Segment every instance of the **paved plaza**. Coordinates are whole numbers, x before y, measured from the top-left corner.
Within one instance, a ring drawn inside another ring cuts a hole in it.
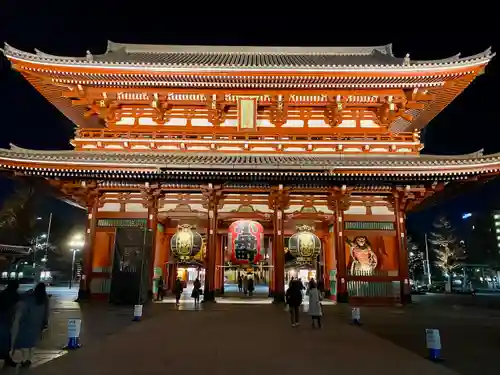
[[[417,296],[414,304],[404,308],[391,307],[361,308],[362,327],[349,326],[350,307],[346,305],[325,306],[324,329],[312,330],[307,315],[303,315],[302,325],[297,330],[290,327],[284,307],[270,304],[236,304],[230,303],[202,304],[196,309],[189,299],[178,307],[171,303],[157,303],[146,306],[143,321],[136,323],[132,322],[132,309],[128,307],[116,307],[103,303],[79,304],[72,302],[68,291],[52,290],[52,311],[50,327],[37,351],[33,368],[28,371],[34,374],[52,374],[69,372],[73,375],[93,373],[102,374],[160,374],[208,371],[221,374],[267,372],[285,371],[289,374],[320,373],[331,374],[334,370],[346,374],[372,373],[377,374],[449,374],[476,375],[483,372],[490,372],[497,367],[496,359],[500,346],[500,311],[479,305],[475,307],[473,297]],[[438,328],[441,333],[444,361],[437,365],[426,360],[424,328]],[[82,349],[68,353],[60,349],[66,342],[67,318],[82,317]]]
[[[290,328],[287,314],[280,307],[268,305],[213,305],[201,311],[179,311],[167,308],[156,316],[126,328],[91,345],[32,370],[34,374],[121,374],[175,374],[212,373],[224,375],[236,372],[241,375],[258,373],[273,374],[284,372],[291,375],[314,372],[318,374],[330,374],[334,371],[340,371],[344,374],[360,374],[364,373],[394,375],[428,374],[454,374],[451,370],[435,364],[372,334],[335,319],[326,318],[324,330],[313,330],[309,325],[309,320],[305,319],[299,328]],[[328,316],[336,312],[329,309]]]

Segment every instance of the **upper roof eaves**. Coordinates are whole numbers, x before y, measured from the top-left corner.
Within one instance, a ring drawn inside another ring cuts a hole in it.
[[[40,64],[65,67],[108,68],[131,70],[140,69],[159,71],[236,71],[240,70],[257,71],[334,71],[400,71],[441,70],[487,64],[495,54],[489,48],[481,53],[471,56],[462,58],[459,54],[445,59],[425,61],[412,60],[408,57],[398,58],[393,55],[391,45],[368,47],[273,47],[237,46],[197,46],[124,44],[109,42],[105,54],[94,55],[89,52],[84,57],[70,57],[51,55],[35,49],[35,53],[25,52],[6,44],[3,52],[9,58]]]

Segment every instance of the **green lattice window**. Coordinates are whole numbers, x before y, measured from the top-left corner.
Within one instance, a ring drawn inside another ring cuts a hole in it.
[[[97,223],[97,227],[104,227],[125,228],[145,228],[147,225],[147,219],[99,219]]]
[[[375,222],[353,221],[346,221],[344,227],[345,230],[380,230],[385,231],[383,230],[390,231],[395,230],[394,223],[392,222]]]

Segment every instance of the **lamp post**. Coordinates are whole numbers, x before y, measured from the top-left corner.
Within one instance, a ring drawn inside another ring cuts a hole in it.
[[[81,250],[84,246],[84,240],[83,235],[79,234],[78,234],[74,236],[73,237],[69,243],[70,251],[72,251],[72,257],[71,274],[69,284],[69,289],[73,288],[72,287],[72,283],[74,278],[75,271],[75,267],[76,253]]]
[[[45,242],[45,246],[44,257],[42,260],[45,264],[46,265],[48,253],[49,243],[51,231],[52,219],[52,213],[50,213],[49,216],[48,224],[47,233],[42,235],[41,238],[46,240]],[[37,220],[43,220],[43,217],[37,217]]]
[[[429,255],[428,240],[427,233],[425,233],[425,241],[426,259],[426,267],[427,271],[428,285],[432,285],[432,279],[430,266]]]

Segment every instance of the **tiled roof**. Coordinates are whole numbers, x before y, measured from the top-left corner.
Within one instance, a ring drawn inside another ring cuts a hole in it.
[[[168,45],[162,46],[127,44],[108,42],[107,51],[103,54],[93,54],[89,52],[84,57],[69,57],[52,55],[36,50],[34,54],[19,50],[6,44],[4,52],[7,57],[61,65],[69,64],[74,65],[111,67],[115,66],[136,67],[155,67],[176,70],[186,69],[265,70],[327,70],[357,69],[362,70],[367,68],[386,69],[399,69],[414,70],[424,68],[455,66],[486,63],[493,57],[490,49],[476,55],[462,58],[458,55],[439,60],[423,61],[413,61],[408,58],[398,58],[393,55],[391,45],[368,47],[260,47],[238,46],[188,46]]]
[[[78,169],[90,171],[101,170],[123,170],[141,173],[164,170],[203,171],[249,171],[253,172],[270,171],[290,172],[291,173],[313,171],[318,172],[333,171],[337,173],[371,173],[392,175],[405,174],[473,174],[491,172],[500,170],[500,154],[484,155],[480,153],[458,156],[436,156],[432,155],[410,156],[371,156],[366,154],[358,156],[333,155],[329,156],[305,154],[285,155],[255,155],[215,153],[157,152],[144,153],[132,152],[89,151],[34,151],[13,146],[10,150],[0,148],[0,166],[11,168],[22,165],[24,170],[28,166],[52,170],[63,170]]]

